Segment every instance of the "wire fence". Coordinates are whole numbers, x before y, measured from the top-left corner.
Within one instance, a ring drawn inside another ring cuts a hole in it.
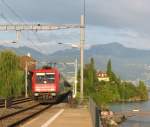
[[[91,117],[92,123],[92,127],[101,127],[100,114],[100,110],[94,101],[90,96],[89,98],[89,110]]]

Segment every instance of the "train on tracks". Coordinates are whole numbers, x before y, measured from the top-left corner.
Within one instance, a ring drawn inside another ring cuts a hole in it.
[[[45,66],[44,68],[32,70],[32,80],[31,78],[32,84],[31,82],[32,88],[32,95],[33,99],[42,103],[46,103],[53,102],[57,101],[57,100],[65,95],[69,94],[69,97],[71,97],[71,86],[65,79],[56,66]]]

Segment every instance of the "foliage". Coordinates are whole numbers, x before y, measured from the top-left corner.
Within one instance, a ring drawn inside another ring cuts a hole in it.
[[[141,99],[143,100],[147,100],[148,98],[148,91],[143,81],[139,81],[139,84],[137,88],[137,92],[138,92]]]
[[[112,66],[111,61],[109,58],[107,65],[107,73],[109,77],[110,81],[111,82],[115,82],[113,81],[118,82],[118,79],[115,74],[112,70]]]
[[[23,91],[24,78],[22,77],[24,77],[24,73],[20,70],[20,62],[18,56],[16,56],[16,54],[10,51],[4,51],[0,53],[0,96],[6,98],[14,96],[20,96]]]
[[[95,59],[91,58],[90,63],[85,65],[84,70],[84,92],[86,96],[90,94],[91,92],[95,92],[95,87],[98,81],[96,75],[95,65],[94,60]]]
[[[107,73],[110,77],[112,73],[112,68],[111,61],[110,58],[107,64]]]
[[[115,73],[112,70],[111,60],[108,61],[107,68],[107,73],[109,77],[110,81],[108,82],[104,81],[100,81],[100,83],[96,77],[96,72],[94,64],[94,60],[92,57],[90,63],[85,65],[84,72],[84,92],[86,96],[92,96],[97,103],[98,104],[102,106],[112,102],[125,101],[145,100],[149,99],[148,98],[148,91],[144,83],[145,82],[140,81],[138,86],[131,83],[132,82],[121,81],[121,79],[117,77]]]

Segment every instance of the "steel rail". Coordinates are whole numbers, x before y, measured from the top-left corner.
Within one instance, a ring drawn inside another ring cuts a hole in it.
[[[12,105],[14,105],[27,102],[32,101],[32,99],[30,98],[20,98],[22,99],[18,99],[12,100]],[[0,101],[0,108],[3,108],[5,105],[5,100],[4,99]]]
[[[7,126],[10,127],[18,126],[26,122],[30,119],[38,115],[44,111],[51,107],[51,105],[48,105],[46,106],[40,110],[33,113],[32,114],[25,117]]]
[[[45,105],[38,104],[31,106],[22,110],[9,114],[5,115],[6,116],[1,116],[0,119],[1,123],[3,123],[2,125],[5,127],[5,126],[8,127],[13,127],[23,123],[33,117],[37,115],[43,111],[44,111],[52,106],[50,105]]]
[[[0,120],[3,120],[7,118],[15,115],[23,112],[31,109],[40,105],[41,104],[38,104],[31,106],[23,109],[9,114],[2,116],[0,116]]]

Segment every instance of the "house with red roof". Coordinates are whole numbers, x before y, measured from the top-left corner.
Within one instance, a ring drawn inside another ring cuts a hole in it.
[[[98,71],[96,75],[99,81],[109,81],[109,77],[106,72],[99,71],[99,73]]]

